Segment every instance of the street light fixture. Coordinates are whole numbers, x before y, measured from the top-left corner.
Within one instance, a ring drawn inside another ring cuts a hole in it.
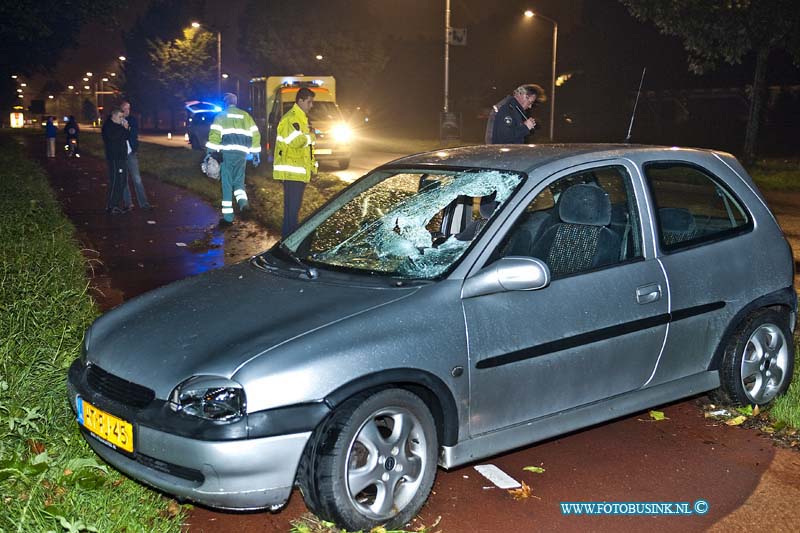
[[[88,77],[92,77],[93,75],[93,73],[91,72],[86,72],[86,76]]]
[[[126,56],[122,55],[121,55],[117,58],[121,61],[125,61],[127,60]]]
[[[524,16],[527,18],[539,17],[553,24],[552,64],[551,94],[550,95],[550,113],[549,136],[550,141],[552,142],[554,138],[555,99],[556,72],[557,56],[557,46],[558,24],[555,20],[543,15],[536,13],[529,9],[524,12]]]
[[[221,97],[222,95],[221,85],[222,81],[221,58],[221,32],[216,30],[217,44],[217,85],[218,85],[217,89],[218,96]],[[197,29],[201,27],[200,23],[196,21],[191,22],[191,27]]]
[[[314,57],[318,60],[321,61],[323,59],[323,55],[319,54],[318,54]]]

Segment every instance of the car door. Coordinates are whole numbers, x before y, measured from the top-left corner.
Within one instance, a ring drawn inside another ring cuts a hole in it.
[[[767,242],[754,231],[754,221],[735,192],[721,177],[730,171],[715,159],[710,159],[702,166],[695,162],[674,160],[648,161],[643,164],[645,182],[651,195],[660,260],[667,274],[671,290],[671,324],[660,367],[650,384],[655,385],[707,371],[713,355],[722,339],[725,328],[742,307],[761,295],[758,284],[753,282],[766,270],[751,251],[768,247]]]
[[[638,389],[653,375],[665,337],[668,306],[667,288],[664,272],[655,258],[651,243],[646,243],[642,233],[651,229],[635,199],[645,197],[635,166],[625,160],[585,166],[554,176],[531,192],[507,225],[509,229],[484,264],[506,255],[538,257],[548,264],[553,279],[547,288],[531,291],[510,291],[463,299],[470,363],[470,432],[474,436]]]

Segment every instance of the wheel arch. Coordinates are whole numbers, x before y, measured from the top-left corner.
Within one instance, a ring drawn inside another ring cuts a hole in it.
[[[326,396],[325,400],[332,410],[352,396],[373,389],[378,390],[393,387],[405,389],[419,396],[430,410],[436,424],[438,441],[440,446],[448,446],[456,444],[458,437],[458,413],[455,400],[450,389],[440,378],[424,370],[405,368],[399,368],[379,372],[360,377],[340,387]]]
[[[726,348],[730,340],[753,312],[763,308],[772,308],[779,312],[789,313],[790,329],[794,332],[794,326],[792,322],[796,319],[797,303],[797,295],[792,287],[787,287],[758,298],[742,308],[729,323],[722,336],[708,367],[709,372],[719,370]]]

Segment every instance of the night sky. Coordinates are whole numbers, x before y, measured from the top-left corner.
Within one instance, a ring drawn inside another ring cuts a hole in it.
[[[668,90],[741,87],[752,82],[753,60],[735,67],[724,66],[701,77],[689,72],[680,40],[660,35],[652,25],[634,20],[617,0],[504,0],[492,3],[485,0],[451,0],[451,26],[467,29],[467,47],[450,47],[450,109],[462,113],[466,136],[478,135],[482,125],[481,112],[523,82],[540,83],[549,93],[551,61],[552,24],[542,19],[527,19],[521,14],[528,8],[559,21],[558,74],[570,73],[574,76],[557,90],[557,127],[568,139],[592,136],[610,140],[618,130],[622,138],[629,119],[629,111],[643,67],[648,67],[643,89],[654,94]],[[348,80],[338,82],[341,103],[368,106],[377,118],[402,117],[396,127],[410,132],[435,130],[443,102],[444,68],[443,62],[444,0],[313,0],[307,3],[289,2],[298,6],[298,28],[302,28],[304,17],[322,17],[333,22],[347,18],[379,30],[389,43],[390,61],[381,77],[383,84],[368,102],[348,101]],[[76,82],[83,72],[113,69],[118,55],[124,53],[119,33],[147,8],[148,0],[133,1],[123,16],[123,28],[111,28],[95,22],[83,28],[80,49],[67,54],[53,76],[66,84]],[[198,20],[211,21],[223,31],[223,71],[234,73],[245,79],[263,74],[238,47],[239,23],[246,14],[247,0],[227,0],[223,2],[199,2]],[[783,54],[772,54],[768,76],[768,85],[800,85],[800,72]],[[537,118],[547,121],[547,104],[535,111]],[[255,3],[259,9],[269,9],[277,0]]]

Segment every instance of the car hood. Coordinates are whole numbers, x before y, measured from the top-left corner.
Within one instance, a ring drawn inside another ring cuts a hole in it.
[[[166,398],[175,385],[194,375],[213,375],[230,377],[252,358],[276,346],[333,323],[410,295],[415,289],[363,287],[289,278],[263,271],[244,262],[168,285],[131,300],[99,318],[92,326],[87,338],[86,359],[113,374],[156,390],[157,397]]]

